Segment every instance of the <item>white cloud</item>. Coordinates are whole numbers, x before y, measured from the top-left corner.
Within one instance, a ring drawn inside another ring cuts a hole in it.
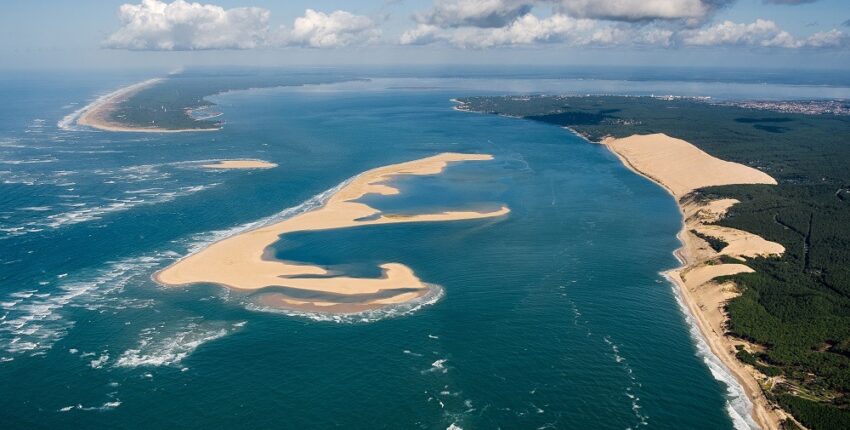
[[[703,21],[719,8],[733,2],[735,0],[435,0],[432,9],[413,15],[417,24],[430,25],[445,28],[470,26],[468,27],[496,28],[510,25],[513,21],[526,15],[536,7],[549,9],[554,8],[556,13],[576,18],[586,18],[626,22],[661,20],[683,20],[694,24]]]
[[[414,15],[414,19],[420,24],[442,27],[453,27],[468,26],[488,28],[501,27],[509,24],[518,18],[530,12],[535,3],[539,4],[540,0],[436,0],[431,10]]]
[[[687,19],[698,20],[705,18],[717,8],[731,2],[727,0],[560,0],[559,10],[572,16],[586,18],[622,21],[671,20]]]
[[[143,0],[141,4],[125,4],[119,7],[119,17],[123,26],[108,37],[103,43],[105,47],[117,49],[178,51],[186,50],[241,49],[284,46],[299,46],[317,48],[332,48],[358,43],[370,43],[380,38],[380,31],[370,18],[339,10],[328,14],[310,9],[306,10],[304,16],[295,19],[291,30],[282,27],[274,30],[269,27],[270,11],[255,7],[226,9],[210,4],[191,3],[181,0],[168,3],[158,0]]]
[[[285,44],[318,48],[328,48],[345,46],[355,43],[371,43],[380,38],[381,32],[370,18],[339,10],[328,14],[310,9],[306,9],[304,16],[296,19],[292,30],[285,39]]]
[[[123,25],[119,30],[110,35],[104,43],[108,48],[139,50],[194,50],[217,49],[251,49],[264,44],[268,34],[269,11],[261,8],[240,8],[226,9],[213,5],[205,5],[178,0],[169,4],[156,0],[143,0],[140,5],[126,4],[120,6],[119,17]]]
[[[400,38],[400,43],[403,45],[423,45],[433,43],[440,39],[442,29],[436,26],[428,24],[419,24],[415,28],[405,31]]]
[[[752,23],[736,23],[729,21],[725,21],[716,25],[696,30],[687,30],[682,33],[682,43],[686,45],[707,46],[735,45],[746,46],[788,48],[819,48],[840,47],[845,45],[847,41],[846,35],[836,29],[826,32],[820,32],[804,38],[797,38],[782,29],[773,21],[758,19]]]
[[[729,4],[734,0],[437,0],[429,12],[413,16],[417,26],[404,32],[399,40],[404,45],[444,42],[458,47],[479,49],[502,46],[518,46],[548,43],[559,43],[571,46],[642,46],[653,47],[716,46],[732,46],[795,49],[841,48],[850,46],[847,34],[835,29],[813,34],[807,37],[796,37],[769,20],[759,19],[751,23],[738,23],[727,21],[704,27],[704,22],[719,8]],[[541,18],[534,7],[546,4],[553,8],[551,14]]]
[[[432,9],[412,16],[418,25],[404,32],[400,39],[401,44],[427,44],[442,41],[461,47],[485,48],[493,46],[524,45],[559,42],[574,45],[643,45],[672,46],[676,44],[676,30],[698,25],[710,17],[715,10],[735,0],[435,0]],[[538,9],[548,9],[552,14],[539,18]]]
[[[763,0],[763,3],[768,4],[791,5],[797,5],[815,2],[819,0]]]
[[[449,30],[429,25],[420,25],[414,29],[404,33],[401,40],[402,44],[422,44],[440,40],[445,41],[455,46],[469,48],[486,48],[500,46],[527,45],[539,43],[550,43],[561,42],[573,44],[586,44],[594,42],[594,36],[595,22],[587,19],[575,19],[561,14],[557,14],[541,19],[531,14],[526,14],[504,27],[492,28],[466,27]]]

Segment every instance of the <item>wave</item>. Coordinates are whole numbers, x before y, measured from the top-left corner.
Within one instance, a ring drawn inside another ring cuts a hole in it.
[[[760,428],[752,418],[752,403],[746,394],[743,388],[728,368],[711,350],[683,299],[678,288],[670,279],[676,300],[684,316],[689,329],[690,335],[694,342],[697,349],[697,355],[702,358],[714,378],[726,385],[726,410],[732,421],[735,428],[739,430],[756,430]]]
[[[45,225],[55,229],[63,226],[101,219],[104,215],[116,212],[126,211],[138,206],[147,205],[151,205],[173,201],[179,197],[185,196],[209,189],[218,185],[217,183],[206,185],[188,186],[180,187],[177,191],[163,192],[156,192],[146,195],[150,199],[146,199],[135,196],[125,199],[111,199],[113,202],[109,204],[88,208],[84,208],[48,216]]]
[[[107,267],[75,277],[66,277],[55,290],[42,292],[30,289],[12,293],[8,296],[15,299],[2,302],[5,315],[0,321],[0,352],[10,355],[4,358],[10,359],[17,355],[28,354],[32,355],[45,353],[59,340],[65,337],[75,323],[64,315],[66,307],[81,307],[91,310],[97,310],[111,306],[116,308],[145,307],[152,305],[151,301],[134,301],[130,299],[118,297],[112,294],[122,291],[127,284],[134,280],[147,279],[151,270],[169,259],[174,259],[174,253],[160,253],[162,254],[125,259],[108,264]]]
[[[30,221],[17,225],[0,225],[0,232],[5,233],[5,237],[19,236],[42,231],[46,228],[57,229],[67,226],[101,219],[105,216],[113,213],[127,211],[139,206],[147,206],[170,202],[182,197],[186,196],[218,186],[220,182],[205,185],[183,186],[174,191],[163,191],[159,188],[125,191],[128,197],[120,199],[111,198],[105,199],[111,203],[86,208],[86,203],[62,203],[61,206],[69,207],[75,209],[49,215],[42,219]],[[17,209],[23,211],[41,212],[51,209],[47,207],[30,207]]]
[[[117,360],[113,366],[126,368],[171,366],[179,364],[202,344],[225,336],[243,325],[239,323],[223,326],[219,323],[199,322],[191,321],[172,333],[163,334],[160,327],[154,327],[143,330],[137,347],[126,350]]]
[[[620,346],[615,343],[609,336],[604,336],[603,340],[611,349],[613,357],[616,363],[620,364],[624,371],[626,371],[630,381],[630,386],[625,389],[625,396],[630,399],[632,412],[637,421],[636,425],[632,428],[636,429],[640,427],[649,425],[649,417],[641,411],[640,397],[634,392],[641,387],[641,383],[637,380],[633,370],[624,356],[620,352]]]
[[[66,131],[80,131],[87,129],[76,124],[77,120],[88,111],[96,108],[105,103],[109,100],[114,97],[157,82],[163,80],[160,78],[155,78],[129,85],[99,96],[89,103],[82,107],[66,115],[57,122],[57,127]]]
[[[106,395],[114,400],[105,402],[99,406],[84,406],[79,403],[75,405],[66,406],[59,409],[58,408],[58,412],[68,412],[73,410],[88,411],[107,411],[112,410],[120,406],[123,403],[116,397],[118,393],[114,392]]]
[[[16,165],[37,164],[53,163],[59,161],[56,157],[51,157],[49,158],[17,160],[0,160],[0,164]]]
[[[431,367],[421,372],[424,373],[447,373],[448,369],[446,368],[445,363],[449,360],[444,358],[443,359],[439,359],[435,361],[431,364]]]
[[[381,320],[402,317],[416,312],[423,308],[439,301],[445,295],[444,290],[441,286],[434,284],[426,284],[429,288],[429,292],[418,298],[407,302],[385,306],[360,312],[344,314],[302,311],[290,309],[264,306],[251,302],[247,302],[243,305],[249,310],[260,312],[274,313],[288,316],[304,318],[319,322],[348,323],[371,323]]]
[[[77,119],[91,107],[95,103],[102,98],[105,99],[108,95],[104,95],[99,97],[93,102],[75,110],[65,116],[57,122],[57,127],[63,130],[68,131],[79,131],[84,129],[76,125]]]

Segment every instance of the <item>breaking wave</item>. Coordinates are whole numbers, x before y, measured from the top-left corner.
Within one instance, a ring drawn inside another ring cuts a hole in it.
[[[753,419],[751,413],[753,404],[745,393],[743,388],[728,368],[711,350],[683,299],[677,286],[670,280],[673,287],[675,298],[685,318],[691,336],[697,349],[697,355],[701,357],[715,379],[726,384],[726,410],[730,417],[735,428],[739,430],[755,430],[760,428]]]
[[[620,364],[623,369],[627,374],[630,381],[630,386],[625,389],[625,396],[629,398],[632,412],[637,422],[634,427],[630,427],[630,429],[636,429],[640,427],[649,425],[649,416],[643,413],[640,403],[640,398],[636,391],[642,386],[635,375],[633,370],[624,356],[620,352],[620,346],[615,343],[609,336],[604,336],[603,340],[611,349],[613,357],[616,363]]]
[[[175,330],[158,327],[148,328],[142,331],[140,340],[137,346],[122,353],[113,366],[126,368],[145,367],[172,366],[179,364],[202,344],[223,337],[245,324],[239,323],[224,325],[220,323],[200,322],[192,320]]]
[[[168,252],[156,255],[129,258],[108,264],[105,268],[74,277],[58,276],[62,280],[58,287],[47,291],[31,289],[11,293],[0,305],[4,313],[0,322],[0,352],[4,354],[4,361],[11,361],[15,356],[26,354],[33,355],[44,354],[74,326],[75,322],[65,317],[64,310],[68,307],[80,307],[92,310],[98,310],[107,307],[121,308],[134,307],[146,307],[152,304],[148,301],[136,301],[115,296],[132,280],[147,279],[151,270],[167,259],[173,259],[174,255]]]
[[[177,190],[168,192],[161,191],[157,191],[140,194],[136,193],[127,198],[121,199],[110,199],[112,202],[108,204],[92,207],[84,207],[79,209],[47,216],[45,226],[56,229],[66,225],[70,225],[100,219],[105,215],[110,213],[126,211],[138,206],[149,205],[153,205],[172,201],[180,197],[189,195],[215,187],[219,183],[208,184],[210,185],[187,186],[181,187]]]
[[[369,323],[381,320],[406,316],[416,312],[423,308],[439,301],[445,294],[443,288],[435,284],[425,284],[430,288],[429,292],[419,298],[402,303],[385,306],[360,312],[343,314],[303,311],[265,306],[250,302],[245,303],[246,308],[253,311],[281,314],[289,316],[298,317],[320,322],[347,323]]]
[[[116,95],[149,85],[161,81],[161,78],[154,78],[126,86],[114,91],[98,96],[93,101],[82,107],[66,115],[56,123],[58,128],[67,131],[79,131],[87,129],[76,124],[77,120],[87,111],[97,107]]]

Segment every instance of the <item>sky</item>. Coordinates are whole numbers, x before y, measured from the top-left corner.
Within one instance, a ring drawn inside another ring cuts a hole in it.
[[[498,65],[692,66],[827,69],[850,69],[850,5],[848,0],[350,0],[205,0],[198,2],[179,0],[5,0],[0,7],[0,69],[129,68],[217,65],[260,66],[469,64]]]

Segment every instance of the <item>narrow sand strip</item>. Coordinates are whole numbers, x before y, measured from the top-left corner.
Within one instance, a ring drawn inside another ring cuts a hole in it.
[[[507,206],[493,212],[449,212],[404,216],[391,216],[356,200],[368,194],[395,195],[399,190],[385,183],[399,175],[433,175],[441,173],[450,162],[481,160],[492,160],[492,155],[444,153],[432,157],[378,168],[362,173],[328,199],[323,206],[271,225],[237,235],[213,244],[204,249],[177,262],[156,274],[153,278],[158,282],[170,286],[200,283],[214,283],[241,290],[255,290],[275,286],[344,295],[373,294],[395,289],[416,289],[415,294],[407,291],[399,295],[369,302],[372,306],[408,301],[425,295],[429,289],[408,266],[398,263],[382,263],[383,276],[379,278],[360,278],[337,276],[320,266],[264,259],[264,254],[267,248],[279,240],[281,235],[299,231],[322,230],[372,225],[414,222],[430,222],[492,218],[509,213]],[[308,304],[313,308],[330,306],[326,300],[313,301],[286,299],[286,303],[293,306]]]
[[[718,264],[716,260],[721,255],[739,258],[783,254],[784,247],[748,232],[709,224],[719,221],[738,200],[724,199],[706,202],[690,198],[689,193],[703,187],[738,184],[777,184],[772,177],[754,168],[718,159],[685,141],[662,134],[635,135],[620,139],[607,138],[602,141],[627,167],[659,184],[675,197],[684,218],[683,227],[678,236],[684,245],[675,253],[683,265],[664,274],[677,285],[684,300],[712,351],[729,369],[744,389],[753,404],[752,417],[760,427],[767,430],[778,430],[785,414],[771,405],[764,396],[759,383],[767,378],[738,360],[735,355],[735,346],[745,342],[727,336],[725,328],[728,318],[724,310],[726,302],[740,293],[732,283],[719,284],[713,281],[718,277],[754,271],[744,264]],[[708,243],[693,234],[692,230],[721,239],[729,244],[718,252],[711,248]]]
[[[221,160],[214,162],[201,165],[201,167],[211,169],[268,169],[277,167],[277,164],[261,160]]]
[[[124,102],[139,92],[163,81],[163,78],[154,78],[122,88],[99,98],[84,108],[76,122],[78,124],[106,131],[123,132],[142,132],[165,133],[204,131],[216,131],[221,128],[175,129],[166,129],[153,126],[149,127],[131,126],[114,121],[111,117],[113,112]]]

